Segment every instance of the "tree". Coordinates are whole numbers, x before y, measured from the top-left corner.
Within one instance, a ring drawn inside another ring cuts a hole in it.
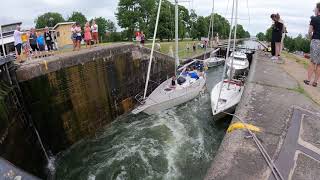
[[[87,18],[80,12],[76,12],[76,11],[71,14],[71,15],[68,19],[68,21],[72,21],[80,23],[81,27],[85,27],[84,26],[87,21]]]
[[[259,32],[256,36],[257,37],[259,41],[264,41],[265,40],[265,36],[263,32]]]
[[[114,22],[108,19],[106,22],[106,31],[109,32],[116,32],[116,30],[117,30]]]
[[[153,4],[154,0],[149,0],[151,1],[145,0],[120,0],[118,4],[118,11],[116,15],[118,21],[118,25],[123,28],[124,28],[126,33],[127,33],[128,40],[132,40],[133,34],[134,36],[134,31],[141,28],[147,29],[146,26],[147,26],[147,22],[150,18],[150,12],[155,8],[155,4]],[[145,6],[149,6],[149,9],[145,8]]]
[[[208,31],[209,25],[208,21],[205,17],[201,16],[198,16],[196,30],[197,28],[197,33],[198,31],[197,36],[197,37],[199,41],[201,37],[207,37],[208,35]]]
[[[198,38],[197,25],[197,21],[198,17],[195,11],[192,9],[190,12],[190,20],[189,24],[190,22],[189,27],[190,35],[193,40]]]
[[[213,31],[215,36],[218,32],[220,37],[221,38],[225,39],[228,38],[230,29],[230,25],[227,19],[226,19],[220,15],[218,14],[214,14]],[[209,21],[208,23],[210,24],[210,19],[208,16],[208,21]]]
[[[34,22],[35,22],[36,26],[36,28],[43,28],[47,26],[49,27],[53,27],[54,26],[58,23],[63,22],[65,21],[61,14],[54,12],[48,12],[44,14],[37,17]]]
[[[187,9],[183,6],[179,6],[179,28],[178,26],[179,33],[178,31],[179,36],[182,40],[184,39],[188,30],[186,29],[189,27],[190,21],[190,17],[188,9]]]
[[[269,42],[273,41],[272,40],[272,27],[268,28],[265,34],[265,40]]]
[[[297,51],[302,51],[306,53],[310,52],[310,41],[307,37],[303,37],[300,33],[296,38],[291,38],[293,37],[286,36],[284,40],[284,45],[290,52]]]
[[[250,33],[244,30],[243,26],[239,24],[237,26],[237,34],[236,32],[237,36],[236,38],[246,38],[250,37]],[[234,27],[232,32],[234,33]]]

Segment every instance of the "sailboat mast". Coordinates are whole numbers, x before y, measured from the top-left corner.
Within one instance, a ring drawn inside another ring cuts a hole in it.
[[[235,26],[234,34],[233,49],[233,56],[231,60],[231,64],[230,71],[229,79],[228,90],[230,86],[230,82],[232,78],[233,66],[235,52],[236,46],[237,31],[238,19],[238,0],[234,0],[236,1],[235,18],[235,24],[234,28]]]
[[[214,0],[213,1],[213,5],[211,18],[212,20],[211,24],[212,32],[211,31],[212,34],[211,39],[212,37],[211,48],[213,48],[214,31],[213,32],[214,23],[214,6],[215,8],[214,4]],[[210,39],[209,37],[209,41],[210,43]]]
[[[179,26],[178,22],[179,18],[179,13],[178,0],[175,0],[175,75],[177,71],[177,66],[179,66],[179,49],[178,34],[179,36],[178,32],[179,28],[178,26]]]
[[[210,40],[210,34],[214,35],[213,34],[213,19],[214,7],[214,3],[213,6],[210,19],[209,27],[208,31],[208,35],[207,38],[208,36],[208,41],[205,47],[206,48],[205,51],[205,56],[204,58],[206,59],[207,52],[209,44],[210,44],[211,49],[212,47],[212,42]],[[213,4],[214,2],[214,0],[213,0]],[[210,54],[209,57],[210,59]],[[213,39],[213,36],[212,37]]]
[[[146,97],[150,75],[151,68],[153,56],[155,43],[157,32],[159,20],[160,13],[162,0],[159,0],[159,5],[157,15],[155,27],[154,31],[152,47],[149,61],[147,75],[145,87],[144,94],[144,98],[142,99],[146,99]]]
[[[226,55],[226,62],[229,57],[230,46],[231,42],[232,33],[233,23],[234,12],[235,0],[233,0],[232,11],[231,17],[230,30],[229,32],[228,43]],[[222,76],[222,81],[221,81],[219,93],[218,98],[216,105],[216,109],[218,108],[220,96],[221,96],[221,93],[225,76],[227,67],[227,63],[225,63],[225,64]]]

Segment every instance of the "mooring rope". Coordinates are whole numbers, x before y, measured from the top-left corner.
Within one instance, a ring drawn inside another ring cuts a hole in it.
[[[263,146],[260,141],[256,136],[248,127],[244,121],[239,117],[237,115],[226,112],[222,112],[228,115],[234,116],[235,117],[241,121],[244,125],[244,126],[249,133],[252,137],[259,150],[270,168],[276,180],[284,180],[284,179],[281,173],[273,162],[273,161],[270,156],[267,152],[265,148]]]

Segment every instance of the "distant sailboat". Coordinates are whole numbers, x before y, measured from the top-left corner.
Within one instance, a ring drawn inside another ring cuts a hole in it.
[[[249,68],[249,62],[246,54],[240,51],[235,50],[237,51],[232,52],[229,58],[227,59],[226,63],[228,67],[228,76],[230,73],[230,69],[234,70],[233,71],[233,76],[239,76],[246,75]],[[231,69],[231,65],[232,63],[232,68]],[[232,60],[233,61],[233,65],[232,62]]]
[[[161,84],[147,97],[146,97],[150,74],[150,70],[151,66],[155,40],[157,32],[161,3],[162,0],[160,0],[157,18],[156,27],[154,34],[153,41],[147,76],[146,85],[143,98],[138,98],[140,103],[138,107],[132,111],[133,114],[137,114],[141,112],[144,112],[148,114],[154,114],[163,110],[168,109],[173,107],[184,103],[193,99],[198,96],[203,89],[205,85],[206,81],[206,76],[203,71],[203,67],[202,62],[196,60],[192,60],[188,63],[178,69],[176,68],[179,66],[178,45],[178,0],[175,1],[175,27],[175,33],[176,49],[175,62],[177,78],[173,77],[165,81]]]
[[[204,60],[204,61],[208,67],[209,68],[219,66],[225,63],[225,58],[219,57],[217,57],[216,52],[220,50],[220,48],[217,49],[210,53],[210,57]]]
[[[214,117],[215,120],[219,119],[225,115],[224,111],[225,112],[229,112],[234,111],[236,106],[240,101],[244,88],[242,81],[232,79],[234,70],[228,71],[230,72],[229,77],[229,79],[225,79],[225,75],[228,64],[229,62],[229,69],[231,69],[235,67],[234,61],[236,54],[236,53],[232,54],[230,58],[229,55],[231,40],[233,23],[233,19],[234,17],[235,25],[234,37],[233,46],[233,52],[235,52],[236,43],[235,43],[237,28],[238,4],[238,0],[233,0],[232,15],[228,42],[228,46],[227,50],[226,57],[229,61],[225,64],[224,71],[222,77],[222,81],[220,82],[212,89],[211,94],[211,99],[212,113]],[[235,19],[234,16],[234,9],[235,11]]]
[[[210,57],[204,60],[208,68],[219,66],[225,63],[225,58],[218,57],[216,56],[216,52],[220,50],[219,48],[210,53]],[[213,0],[213,4],[211,16],[209,28],[208,35],[208,40],[212,43],[208,43],[211,44],[211,48],[213,48],[213,42],[209,40],[212,39],[213,41],[214,35],[213,31],[214,17],[214,0]],[[211,33],[211,37],[210,39],[210,35]]]

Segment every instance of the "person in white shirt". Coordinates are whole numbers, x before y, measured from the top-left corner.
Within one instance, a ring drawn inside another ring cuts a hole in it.
[[[22,40],[21,35],[24,33],[19,30],[21,29],[19,25],[15,28],[17,29],[14,32],[14,44],[16,51],[17,60],[18,60],[22,59],[20,57],[22,50]],[[21,64],[24,61],[20,61]]]
[[[93,19],[91,28],[92,32],[92,38],[94,42],[94,44],[98,44],[99,43],[98,30],[98,24],[97,26],[95,19],[94,21]]]

